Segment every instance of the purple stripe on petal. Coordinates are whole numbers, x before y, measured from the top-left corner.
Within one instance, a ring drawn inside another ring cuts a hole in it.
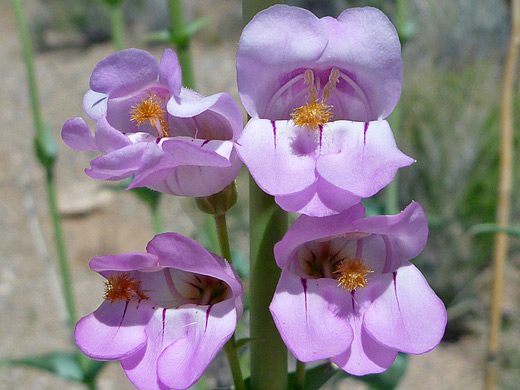
[[[206,333],[208,325],[209,318],[210,316],[210,312],[213,306],[214,305],[210,305],[207,310],[206,313],[205,332],[204,330],[205,334]]]
[[[305,300],[305,305],[306,319],[308,315],[307,297],[307,283],[306,279],[302,278],[301,279],[301,283],[302,283]]]
[[[274,144],[275,149],[276,149],[277,143],[276,129],[276,125],[275,121],[271,121],[272,128],[273,128]]]

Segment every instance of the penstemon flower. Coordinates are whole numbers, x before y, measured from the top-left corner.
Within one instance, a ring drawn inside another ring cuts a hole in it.
[[[169,194],[185,196],[206,196],[219,192],[235,179],[242,165],[233,146],[242,131],[243,119],[239,108],[230,95],[225,93],[204,97],[193,91],[181,87],[181,71],[176,54],[170,49],[165,50],[160,63],[148,52],[136,49],[127,49],[109,56],[100,62],[93,71],[90,81],[91,90],[86,93],[83,104],[85,111],[90,118],[97,121],[94,135],[81,117],[67,121],[63,127],[62,138],[71,148],[82,151],[94,150],[105,154],[91,161],[91,168],[85,172],[93,178],[104,180],[118,180],[134,176],[129,188],[145,186]]]
[[[240,97],[248,113],[252,116],[237,143],[237,151],[261,189],[274,196],[277,203],[285,210],[315,216],[334,215],[373,195],[391,182],[398,168],[411,164],[415,161],[398,150],[388,123],[382,119],[389,115],[397,103],[401,92],[402,70],[399,39],[394,27],[383,13],[373,8],[355,8],[346,10],[336,19],[329,17],[319,19],[310,12],[300,8],[281,5],[276,5],[257,14],[242,33],[237,54],[237,76]]]
[[[237,274],[224,259],[207,251],[193,240],[174,233],[165,233],[154,237],[147,246],[147,253],[130,253],[97,257],[91,260],[90,267],[107,279],[104,301],[96,311],[80,320],[76,326],[75,339],[78,346],[88,357],[100,360],[119,360],[128,377],[137,388],[143,390],[186,389],[196,382],[221,348],[232,335],[242,312],[242,288]]]
[[[300,361],[306,362],[329,358],[342,369],[355,376],[382,372],[392,364],[398,351],[414,354],[422,354],[435,348],[442,338],[447,320],[445,307],[429,286],[420,271],[408,261],[419,254],[426,243],[428,231],[426,218],[419,203],[413,203],[398,215],[363,218],[364,209],[360,204],[340,214],[324,218],[300,217],[274,249],[277,265],[283,269],[270,309],[277,327],[287,346]]]

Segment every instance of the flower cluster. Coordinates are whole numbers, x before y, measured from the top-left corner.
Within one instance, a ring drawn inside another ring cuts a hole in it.
[[[259,13],[244,29],[237,52],[237,74],[240,99],[251,118],[244,129],[240,110],[229,94],[223,93],[206,97],[181,86],[181,70],[175,52],[166,49],[160,62],[143,50],[129,49],[108,56],[95,67],[84,102],[85,113],[97,123],[92,134],[83,118],[74,118],[63,125],[62,138],[75,150],[102,152],[102,156],[92,160],[87,175],[104,181],[133,177],[129,188],[145,186],[172,195],[203,197],[219,193],[235,179],[243,161],[260,188],[272,196],[282,209],[302,214],[274,249],[275,259],[282,272],[270,308],[274,322],[290,351],[302,362],[328,359],[355,376],[383,372],[393,363],[398,351],[420,355],[436,347],[444,334],[447,312],[418,269],[410,261],[426,246],[428,224],[421,206],[414,202],[398,215],[367,217],[360,201],[377,193],[392,181],[398,169],[415,162],[398,149],[386,117],[392,112],[400,96],[402,79],[400,45],[396,30],[384,14],[373,8],[352,8],[335,18],[318,18],[302,8],[276,5]],[[196,382],[224,343],[231,338],[242,312],[242,288],[237,274],[225,260],[180,234],[166,233],[153,237],[144,253],[131,253],[93,258],[89,266],[107,279],[104,300],[98,310],[78,322],[75,335],[78,346],[90,358],[120,361],[128,377],[140,389],[184,389]]]

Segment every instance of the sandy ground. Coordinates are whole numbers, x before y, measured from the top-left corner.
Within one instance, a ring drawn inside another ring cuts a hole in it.
[[[32,153],[32,120],[26,88],[24,67],[14,19],[9,2],[3,0],[0,4],[0,81],[1,91],[0,118],[3,125],[3,140],[0,144],[0,338],[0,358],[32,355],[57,350],[73,350],[64,321],[65,313],[57,277],[51,227],[47,211],[44,176]],[[104,44],[83,49],[75,48],[45,52],[36,56],[36,67],[43,113],[53,130],[59,146],[59,160],[57,166],[57,185],[59,201],[64,218],[64,227],[79,315],[83,316],[95,309],[101,300],[103,287],[102,278],[88,270],[88,261],[92,256],[129,251],[142,251],[153,233],[146,209],[132,196],[107,190],[82,173],[92,155],[70,151],[61,141],[59,134],[62,124],[72,117],[82,115],[81,100],[87,88],[91,71],[98,61],[112,52],[112,45]],[[452,344],[444,344],[431,353],[411,358],[409,370],[399,389],[434,390],[481,389],[483,337],[473,336]],[[226,90],[236,94],[234,75],[234,53],[239,31],[227,39],[210,45],[194,41],[193,54],[196,79],[204,95]],[[23,389],[82,389],[80,385],[63,381],[49,374],[26,368],[0,368],[0,390]],[[166,229],[193,236],[196,225],[185,211],[192,208],[191,201],[169,197],[162,205]],[[100,389],[132,389],[118,364],[109,364],[99,380]],[[363,389],[363,385],[349,381],[340,388]],[[236,16],[235,2],[222,1]],[[159,57],[163,48],[153,48],[152,53]]]

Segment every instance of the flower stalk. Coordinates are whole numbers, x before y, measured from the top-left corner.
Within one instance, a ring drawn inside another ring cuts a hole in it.
[[[305,374],[306,370],[305,363],[298,360],[296,360],[295,382],[295,390],[303,390],[305,385]]]
[[[224,349],[229,363],[234,385],[236,390],[246,390],[238,358],[238,351],[235,340],[234,334],[229,341],[225,344]],[[221,254],[231,265],[232,261],[226,218],[226,214],[222,214],[220,215],[215,215],[215,222]]]
[[[520,42],[520,0],[513,0],[511,18],[512,23],[510,43],[506,58],[502,83],[501,110],[500,158],[497,212],[497,225],[504,228],[509,224],[510,216],[511,192],[513,173],[513,105],[514,89]],[[500,349],[500,333],[505,267],[508,245],[508,237],[505,232],[496,233],[493,257],[493,283],[490,314],[489,337],[488,343],[486,375],[485,381],[487,390],[492,390],[496,388],[496,381],[498,365],[498,357]]]

